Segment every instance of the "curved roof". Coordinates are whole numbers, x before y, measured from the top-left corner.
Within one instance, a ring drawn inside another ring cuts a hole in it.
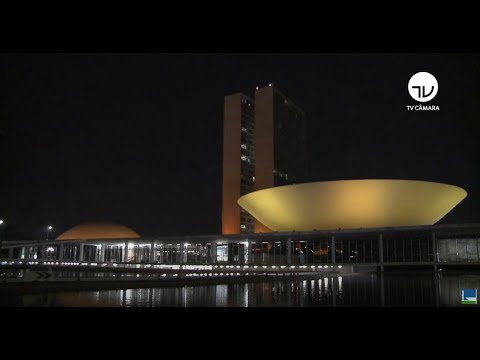
[[[111,223],[104,223],[97,222],[93,223],[85,223],[73,227],[57,237],[57,240],[91,239],[109,239],[132,238],[138,238],[141,236],[128,227],[119,224]]]
[[[437,222],[449,212],[467,196],[467,192],[461,188],[452,185],[423,181],[366,179],[368,180],[348,180],[316,182],[275,187],[256,191],[243,196],[238,199],[238,204],[263,224],[274,231],[298,231],[344,229],[403,226],[431,225]]]

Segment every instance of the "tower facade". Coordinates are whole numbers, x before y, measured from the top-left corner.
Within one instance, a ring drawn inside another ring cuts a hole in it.
[[[227,234],[261,232],[271,231],[256,220],[249,214],[238,206],[237,201],[239,197],[253,191],[278,186],[304,182],[306,177],[305,140],[305,113],[281,92],[271,84],[264,87],[256,89],[254,98],[241,93],[226,96],[224,100],[224,132],[223,155],[222,212],[222,233]]]

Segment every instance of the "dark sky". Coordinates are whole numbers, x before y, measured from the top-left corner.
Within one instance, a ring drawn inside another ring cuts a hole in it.
[[[383,178],[417,179],[449,183],[465,188],[470,195],[440,222],[445,223],[480,222],[480,55],[460,54],[0,54],[0,119],[1,143],[0,214],[9,224],[9,233],[20,238],[43,238],[47,224],[54,225],[54,237],[74,225],[87,221],[115,221],[131,227],[143,236],[160,235],[212,234],[221,232],[221,189],[223,96],[239,91],[253,92],[254,88],[272,82],[306,111],[308,124],[308,159],[310,181],[342,179]],[[440,105],[440,111],[406,111],[406,105],[418,104],[408,95],[407,82],[418,71],[429,71],[439,81],[439,93],[428,105]]]

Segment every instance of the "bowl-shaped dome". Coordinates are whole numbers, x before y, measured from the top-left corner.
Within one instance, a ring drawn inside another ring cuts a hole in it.
[[[422,181],[404,180],[375,180],[348,180],[317,182],[275,187],[252,192],[239,198],[238,204],[263,224],[274,231],[297,231],[383,227],[427,225],[432,225],[442,218],[467,196],[467,192],[461,188],[452,185]]]
[[[113,223],[85,223],[73,227],[57,237],[57,240],[91,239],[110,239],[133,238],[138,238],[141,236],[131,229],[125,226]]]

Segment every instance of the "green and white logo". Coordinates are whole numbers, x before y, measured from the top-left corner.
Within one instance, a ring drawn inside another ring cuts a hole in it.
[[[462,305],[467,304],[477,304],[477,289],[462,289],[462,297],[461,301]]]

